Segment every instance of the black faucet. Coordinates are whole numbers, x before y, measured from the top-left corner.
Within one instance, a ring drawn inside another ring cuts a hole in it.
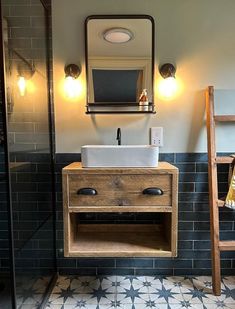
[[[118,141],[118,145],[121,145],[121,130],[119,127],[117,130],[117,135],[116,140]]]

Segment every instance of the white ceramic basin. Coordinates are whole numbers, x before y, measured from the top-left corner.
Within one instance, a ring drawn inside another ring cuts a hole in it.
[[[81,147],[82,166],[87,168],[88,167],[158,167],[159,147],[146,145],[123,145],[119,146],[111,145],[87,145]]]

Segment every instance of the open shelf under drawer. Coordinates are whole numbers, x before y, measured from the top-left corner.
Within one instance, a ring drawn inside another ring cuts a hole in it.
[[[171,257],[172,255],[170,242],[167,235],[165,233],[162,225],[148,224],[80,224],[72,227],[72,235],[68,250],[68,256],[73,257],[141,257],[145,256],[152,257]]]

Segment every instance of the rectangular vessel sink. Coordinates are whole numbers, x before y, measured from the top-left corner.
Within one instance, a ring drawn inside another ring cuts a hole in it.
[[[147,145],[123,145],[119,146],[111,145],[87,145],[81,147],[82,166],[87,168],[88,167],[158,167],[159,147]]]

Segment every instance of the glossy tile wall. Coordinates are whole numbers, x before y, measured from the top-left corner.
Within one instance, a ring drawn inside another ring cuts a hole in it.
[[[51,143],[52,138],[51,125],[51,108],[49,98],[50,91],[49,86],[49,43],[48,38],[50,30],[47,24],[50,20],[49,11],[44,8],[44,1],[36,0],[2,0],[4,49],[5,67],[5,73],[7,117],[8,130],[7,135],[9,154],[10,178],[13,215],[14,251],[15,262],[14,266],[16,283],[17,307],[21,306],[25,287],[30,282],[33,287],[37,285],[37,290],[41,289],[39,294],[34,305],[37,309],[43,300],[47,288],[55,273],[54,245],[53,184],[52,150]],[[18,86],[19,75],[26,78],[26,93],[20,93]],[[7,262],[7,258],[2,257],[0,272],[4,271],[4,266]],[[4,240],[6,244],[6,234],[1,234]],[[43,276],[42,285],[38,284]],[[32,288],[33,293],[39,293]],[[5,215],[5,225],[7,224]]]
[[[0,102],[0,139],[2,142],[2,144],[0,140],[0,201],[0,256],[0,268],[2,272],[4,272],[8,271],[9,261],[8,246],[9,248],[8,239],[8,231],[7,210],[7,204],[6,199],[7,201],[6,190],[6,185],[5,174],[6,170],[5,165],[5,155],[3,145],[3,129],[2,108],[2,102]]]

